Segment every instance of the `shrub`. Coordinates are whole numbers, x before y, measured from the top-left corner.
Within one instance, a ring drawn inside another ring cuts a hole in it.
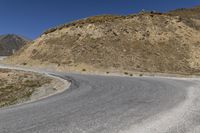
[[[124,72],[125,75],[128,75],[128,72]]]
[[[22,62],[22,65],[26,65],[28,64],[24,62],[23,64]]]
[[[140,65],[135,66],[138,68],[140,68]]]

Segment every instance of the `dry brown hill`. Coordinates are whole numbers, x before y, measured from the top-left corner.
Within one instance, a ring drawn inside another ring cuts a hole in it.
[[[178,14],[172,12],[164,14],[158,13],[141,13],[136,15],[120,16],[105,15],[92,17],[49,29],[31,44],[26,46],[16,54],[7,60],[7,62],[18,64],[31,65],[53,65],[66,70],[72,69],[73,70],[90,70],[94,71],[98,70],[103,71],[111,71],[113,70],[124,71],[155,72],[191,74],[196,74],[200,72],[200,31],[198,27],[199,19],[195,17],[190,18],[180,15],[181,11],[173,11]]]

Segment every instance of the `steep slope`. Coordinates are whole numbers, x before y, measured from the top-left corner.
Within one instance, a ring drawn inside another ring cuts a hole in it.
[[[67,24],[48,30],[31,44],[26,46],[16,54],[6,61],[10,63],[34,65],[53,65],[66,70],[72,69],[73,70],[90,70],[94,71],[98,70],[103,71],[113,71],[111,70],[123,71],[157,72],[190,74],[192,73],[200,73],[200,30],[193,26],[193,21],[189,22],[189,24],[180,16],[170,14],[152,13],[142,13],[137,15],[119,16],[105,15],[92,17]]]
[[[7,34],[5,35],[0,35],[0,56],[7,56],[13,54],[13,52],[14,52],[18,50],[30,40],[28,40],[26,39],[17,35],[11,34]]]

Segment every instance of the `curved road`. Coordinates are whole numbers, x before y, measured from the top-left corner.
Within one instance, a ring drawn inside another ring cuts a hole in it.
[[[0,109],[0,133],[166,133],[183,133],[188,132],[195,133],[199,132],[198,127],[200,123],[200,118],[198,112],[200,109],[198,98],[200,94],[198,90],[198,80],[183,80],[163,78],[140,77],[130,78],[126,77],[102,76],[71,74],[58,74],[59,76],[72,82],[70,88],[64,92],[38,101],[37,102],[25,104],[13,107],[4,108]]]

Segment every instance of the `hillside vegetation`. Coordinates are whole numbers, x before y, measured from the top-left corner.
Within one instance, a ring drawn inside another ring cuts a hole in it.
[[[46,84],[50,84],[52,80],[53,79],[35,73],[20,71],[5,69],[0,69],[0,108],[6,106],[11,105],[29,100],[31,96],[36,90],[38,88]]]
[[[160,13],[143,13],[125,16],[118,16],[108,15],[96,16],[77,21],[50,29],[45,32],[31,44],[27,45],[13,56],[7,59],[7,63],[11,63],[25,65],[43,66],[48,65],[54,66],[59,69],[65,70],[92,71],[123,71],[146,72],[176,73],[185,74],[196,74],[200,73],[200,25],[199,13],[200,15],[199,7],[191,9],[181,9],[164,14]]]

